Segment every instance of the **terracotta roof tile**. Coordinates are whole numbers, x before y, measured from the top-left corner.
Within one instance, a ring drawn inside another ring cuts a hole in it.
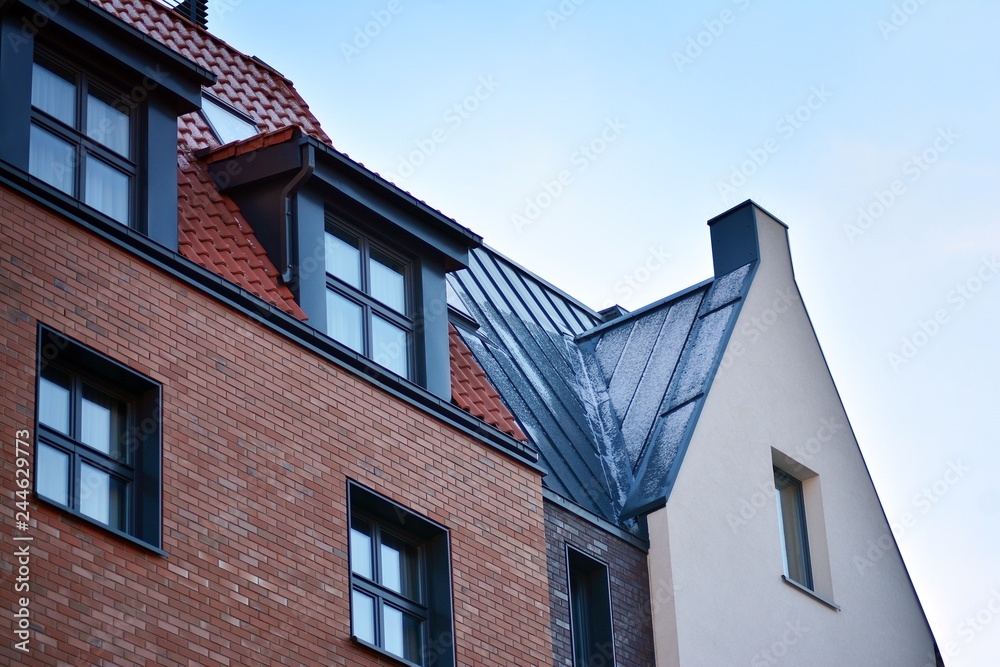
[[[525,442],[529,439],[521,430],[510,411],[503,402],[499,394],[489,381],[484,370],[475,359],[471,351],[461,338],[455,327],[449,324],[452,396],[454,403],[474,416],[521,442]]]
[[[179,117],[178,128],[179,198],[178,203],[179,249],[184,256],[238,285],[249,292],[300,319],[307,319],[287,287],[280,283],[278,272],[234,202],[217,191],[207,172],[192,154],[197,150],[218,148],[219,144],[201,114],[196,112]],[[328,143],[329,139],[289,81],[274,70],[241,53],[166,7],[146,0],[92,0],[97,5],[218,76],[211,93],[249,114],[264,132],[284,136],[291,125]],[[258,144],[264,146],[262,134]]]
[[[179,250],[187,258],[209,269],[269,303],[302,320],[308,318],[295,302],[291,291],[278,281],[278,272],[235,205],[225,196],[217,192],[204,166],[195,160],[181,159],[179,165],[178,211],[179,215]]]

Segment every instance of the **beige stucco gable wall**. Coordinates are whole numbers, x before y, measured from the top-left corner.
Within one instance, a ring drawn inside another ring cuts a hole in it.
[[[657,660],[659,667],[740,665],[859,666],[933,667],[933,640],[897,550],[794,282],[784,226],[757,210],[761,263],[708,397],[666,507],[649,515],[651,591],[661,591],[653,605]],[[839,611],[784,582],[773,483],[773,457],[789,472],[805,478],[803,484],[816,590]]]

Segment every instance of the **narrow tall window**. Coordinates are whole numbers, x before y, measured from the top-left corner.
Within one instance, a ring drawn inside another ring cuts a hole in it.
[[[411,290],[408,265],[402,258],[364,236],[345,227],[329,224],[325,236],[325,260],[327,276],[327,334],[351,349],[367,357],[396,374],[407,378],[411,376],[411,353],[413,325],[409,304]]]
[[[155,547],[159,547],[159,387],[150,381],[59,335],[43,329],[40,338],[40,363],[37,391],[38,435],[35,470],[35,491],[39,497],[113,530],[136,538]]]
[[[774,471],[775,494],[778,516],[779,529],[785,577],[809,589],[814,588],[810,560],[805,515],[805,509],[801,482],[775,466]]]
[[[29,133],[29,174],[124,225],[132,225],[134,193],[137,169],[134,143],[135,112],[125,96],[102,84],[83,71],[43,54],[37,54],[32,71],[31,103],[32,117]]]
[[[607,566],[568,546],[568,563],[570,611],[574,667],[611,666],[615,665],[610,592]]]
[[[349,489],[351,512],[349,541],[351,574],[351,618],[352,634],[358,641],[413,665],[452,666],[451,611],[447,534],[442,528],[355,484],[350,484]]]

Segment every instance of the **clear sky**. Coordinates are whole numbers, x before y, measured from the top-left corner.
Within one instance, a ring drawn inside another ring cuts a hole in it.
[[[592,0],[479,2],[391,0],[340,2],[210,0],[210,29],[246,53],[257,55],[293,80],[338,148],[485,237],[486,242],[596,309],[618,302],[631,310],[712,276],[707,219],[750,197],[788,224],[797,280],[898,543],[949,667],[997,664],[1000,644],[1000,545],[1000,353],[1000,221],[991,203],[1000,188],[1000,3],[988,0],[918,0],[631,2]]]

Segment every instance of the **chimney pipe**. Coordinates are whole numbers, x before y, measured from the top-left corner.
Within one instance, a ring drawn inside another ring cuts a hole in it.
[[[208,0],[185,0],[173,6],[174,11],[187,18],[202,28],[207,28],[207,6]]]

